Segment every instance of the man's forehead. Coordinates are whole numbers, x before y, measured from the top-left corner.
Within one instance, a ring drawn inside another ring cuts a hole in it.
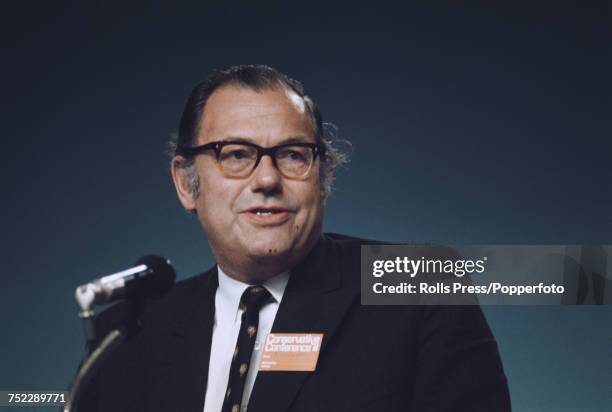
[[[298,135],[314,136],[314,129],[312,119],[303,98],[293,91],[281,86],[268,89],[256,90],[246,87],[227,85],[218,89],[210,96],[203,112],[203,116],[198,139],[199,144],[212,140],[233,136],[249,138],[250,132],[256,135],[264,131],[272,133],[287,133],[293,136]]]

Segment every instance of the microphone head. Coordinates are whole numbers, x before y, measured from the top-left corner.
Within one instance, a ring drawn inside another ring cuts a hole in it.
[[[127,293],[126,297],[131,298],[160,298],[170,290],[176,279],[176,273],[169,260],[163,257],[155,255],[149,255],[141,257],[137,262],[136,265],[147,265],[147,270],[142,275],[130,281],[126,282]]]

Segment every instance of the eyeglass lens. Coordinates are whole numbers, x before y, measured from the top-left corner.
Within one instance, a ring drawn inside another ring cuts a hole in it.
[[[240,177],[248,175],[252,172],[258,157],[258,152],[256,148],[248,145],[232,144],[223,146],[219,154],[218,160],[224,173],[230,176]],[[276,164],[281,173],[289,177],[301,177],[305,175],[310,168],[313,161],[313,152],[310,147],[296,146],[284,146],[275,151],[274,155]]]

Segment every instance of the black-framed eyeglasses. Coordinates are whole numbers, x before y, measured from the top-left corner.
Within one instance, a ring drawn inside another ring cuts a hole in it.
[[[269,155],[274,165],[282,175],[288,178],[303,178],[308,175],[317,156],[325,156],[325,146],[313,143],[288,143],[266,148],[260,146],[253,143],[240,141],[215,141],[204,145],[178,149],[177,154],[186,157],[191,157],[212,150],[223,173],[226,177],[237,178],[244,178],[249,176],[257,167],[264,155]]]

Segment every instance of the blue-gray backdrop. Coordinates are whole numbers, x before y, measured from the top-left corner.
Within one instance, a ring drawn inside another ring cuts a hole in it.
[[[170,1],[88,1],[24,2],[2,10],[2,168],[2,270],[0,304],[0,389],[65,389],[82,355],[82,334],[73,297],[75,285],[130,265],[142,254],[154,252],[172,258],[181,279],[199,272],[214,263],[198,223],[181,209],[171,186],[165,149],[191,87],[211,69],[239,63],[266,63],[302,81],[325,115],[355,147],[351,164],[338,173],[337,188],[327,204],[326,230],[385,240],[448,243],[612,243],[612,172],[610,142],[610,18],[608,2],[488,2],[406,5],[401,6],[372,2],[337,5],[312,2],[244,1],[179,6]],[[612,404],[612,307],[489,307],[485,311],[498,340],[516,411],[604,411]]]

